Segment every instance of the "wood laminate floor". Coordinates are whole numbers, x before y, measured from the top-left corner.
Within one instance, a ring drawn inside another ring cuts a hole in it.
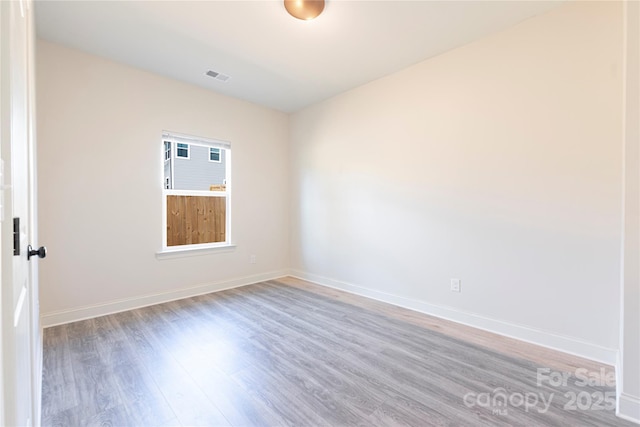
[[[379,426],[483,425],[514,426],[556,425],[561,426],[633,426],[615,417],[610,400],[616,387],[603,383],[611,368],[511,340],[377,302],[320,287],[294,279],[282,279],[44,329],[43,426]],[[589,385],[574,374],[578,367],[592,373]],[[538,382],[538,368],[548,368],[546,379]],[[563,371],[569,374],[558,386],[547,380],[560,378]]]

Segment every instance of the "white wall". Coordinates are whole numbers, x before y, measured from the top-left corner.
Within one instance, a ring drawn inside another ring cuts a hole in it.
[[[299,276],[423,310],[612,363],[618,346],[621,229],[622,135],[622,7],[620,3],[579,2],[566,5],[510,29],[429,60],[296,113],[291,118],[292,191],[292,265]],[[462,279],[462,293],[449,291],[449,278]]]
[[[37,47],[38,132],[40,241],[49,247],[49,256],[41,264],[41,310],[45,318],[53,313],[126,299],[179,290],[193,286],[209,284],[211,289],[283,274],[289,263],[288,116],[278,112],[40,40]],[[158,261],[154,255],[161,247],[162,172],[161,168],[162,130],[231,141],[233,156],[232,234],[237,247],[233,252]],[[95,314],[120,306],[116,305],[54,317],[48,321],[65,321],[78,316]],[[256,254],[257,264],[249,264],[249,254]]]
[[[617,410],[620,415],[640,423],[640,248],[640,3],[636,1],[628,1],[625,5],[625,31],[626,44],[625,79],[625,137],[624,226],[624,245],[621,322],[621,360],[618,387],[619,397]]]

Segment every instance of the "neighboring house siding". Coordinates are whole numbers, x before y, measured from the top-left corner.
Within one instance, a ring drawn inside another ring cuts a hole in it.
[[[175,157],[173,158],[174,168],[174,182],[173,188],[180,190],[193,190],[208,191],[211,185],[217,185],[224,184],[226,173],[225,169],[226,161],[226,154],[225,150],[221,150],[221,163],[209,161],[209,147],[190,145],[190,159]],[[165,166],[165,174],[167,170]]]

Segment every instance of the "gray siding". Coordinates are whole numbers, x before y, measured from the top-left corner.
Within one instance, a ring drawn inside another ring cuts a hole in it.
[[[174,172],[174,178],[173,189],[182,190],[192,190],[209,191],[210,185],[219,185],[224,183],[226,170],[226,151],[221,149],[221,163],[209,161],[209,147],[190,145],[190,158],[188,159],[173,156]],[[165,166],[165,174],[168,170]]]

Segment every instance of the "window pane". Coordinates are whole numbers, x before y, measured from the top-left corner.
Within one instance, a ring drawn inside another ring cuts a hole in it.
[[[168,166],[165,167],[165,180],[170,177],[170,189],[179,190],[212,191],[226,191],[228,149],[203,145],[177,143],[175,148],[177,153],[174,155],[180,159],[167,162]]]
[[[167,246],[177,246],[193,244],[213,243],[224,242],[226,238],[226,197],[192,196],[167,195]]]
[[[178,143],[177,145],[176,156],[179,157],[185,158],[189,158],[189,145],[187,144]]]

